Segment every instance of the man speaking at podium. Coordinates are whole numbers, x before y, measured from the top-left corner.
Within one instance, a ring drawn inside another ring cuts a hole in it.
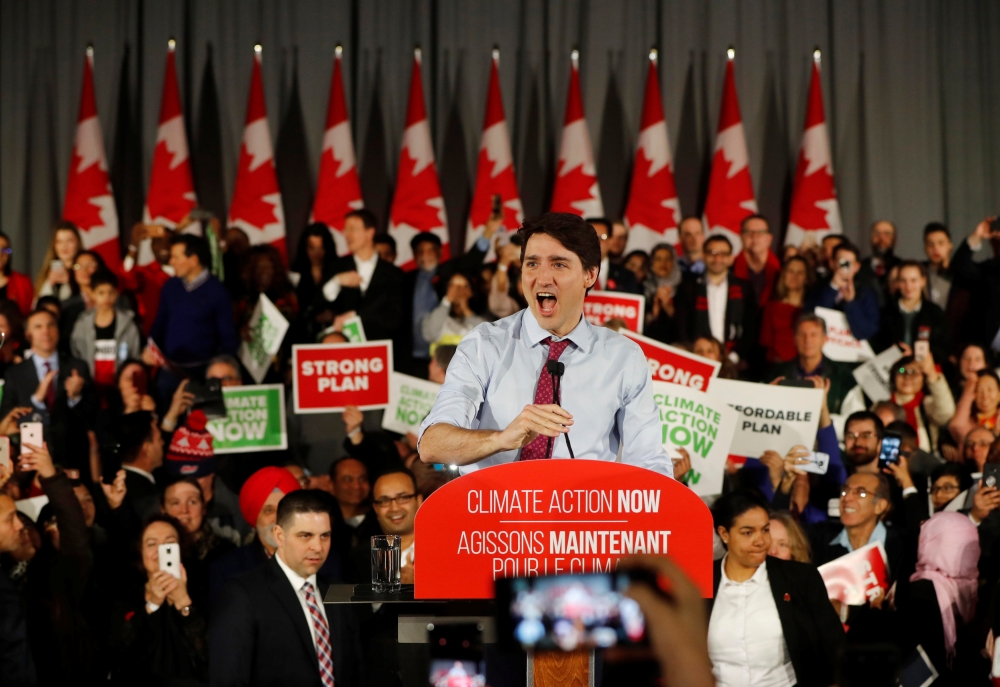
[[[600,243],[594,228],[575,214],[551,213],[526,222],[520,230],[523,292],[530,308],[494,322],[479,325],[460,342],[435,405],[421,425],[418,449],[423,462],[462,465],[462,472],[510,462],[558,457],[615,461],[620,452],[622,462],[673,476],[672,463],[661,443],[661,429],[648,363],[638,344],[614,331],[588,323],[583,316],[584,298],[597,281],[601,260]]]

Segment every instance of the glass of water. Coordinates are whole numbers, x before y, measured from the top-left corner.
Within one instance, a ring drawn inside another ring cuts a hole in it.
[[[397,535],[379,535],[371,537],[371,555],[372,583],[373,591],[377,593],[392,593],[400,591],[401,538]]]

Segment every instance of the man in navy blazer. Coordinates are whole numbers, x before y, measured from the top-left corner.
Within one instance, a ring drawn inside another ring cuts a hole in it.
[[[266,563],[227,581],[214,611],[209,634],[210,684],[217,687],[297,685],[321,687],[360,687],[365,684],[357,622],[351,610],[322,604],[328,584],[316,576],[330,552],[331,524],[327,499],[313,489],[288,493],[279,503],[274,535],[279,548]]]

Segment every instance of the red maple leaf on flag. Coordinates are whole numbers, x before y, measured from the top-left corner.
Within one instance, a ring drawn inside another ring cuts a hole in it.
[[[558,175],[551,204],[551,211],[570,213],[580,215],[582,211],[573,204],[597,199],[592,192],[597,177],[584,173],[582,163],[564,175],[562,175],[562,168],[566,162],[560,161]]]
[[[180,222],[195,205],[190,196],[195,192],[186,159],[172,169],[171,165],[175,155],[168,149],[166,140],[160,140],[154,151],[153,168],[156,172],[155,184],[151,182],[147,198],[147,205],[151,218],[164,217],[174,222]]]
[[[665,165],[657,172],[650,177],[649,172],[653,163],[646,155],[644,149],[638,148],[636,158],[629,203],[625,213],[630,225],[641,225],[661,233],[673,228],[678,228],[673,208],[664,206],[663,202],[677,197],[673,176],[669,165]]]
[[[86,231],[93,227],[104,226],[104,221],[100,214],[101,207],[91,202],[91,199],[102,196],[107,196],[111,194],[107,172],[101,169],[99,162],[95,162],[83,170],[70,173],[63,212],[63,217],[77,225],[81,230]],[[77,170],[82,158],[74,148],[70,170]]]
[[[519,197],[515,175],[512,164],[507,166],[495,176],[481,178],[482,184],[477,183],[470,212],[470,221],[473,227],[477,227],[486,224],[492,212],[493,194],[500,194],[503,203]],[[513,228],[520,226],[517,209],[504,205],[504,227]],[[479,150],[478,169],[493,169],[494,161],[490,159],[485,148]]]
[[[274,211],[274,205],[264,200],[264,196],[279,193],[272,159],[267,159],[254,170],[250,169],[253,159],[244,143],[241,147],[237,180],[230,210],[231,220],[239,219],[254,227],[261,228],[279,221]]]
[[[441,196],[434,164],[427,164],[419,174],[413,175],[417,162],[408,149],[404,148],[400,160],[401,167],[397,178],[407,180],[398,184],[393,201],[392,221],[397,225],[406,224],[419,230],[426,231],[443,225],[440,214],[440,208],[431,205],[427,202]]]
[[[705,215],[709,227],[724,227],[738,234],[741,220],[754,212],[741,204],[754,201],[753,189],[749,166],[746,166],[730,178],[729,173],[732,163],[726,160],[724,151],[721,147],[714,154],[709,185],[710,192],[705,205]]]
[[[318,221],[332,222],[338,227],[342,226],[344,216],[349,212],[355,209],[362,197],[357,174],[354,167],[347,171],[342,176],[335,176],[341,164],[334,156],[332,149],[324,151],[320,162],[321,166],[319,177],[333,179],[336,188],[330,193],[318,193],[314,201],[313,216]]]
[[[816,204],[820,201],[836,199],[833,176],[829,173],[829,169],[825,164],[811,174],[805,175],[808,164],[804,151],[800,149],[790,214],[790,221],[803,229],[830,229],[827,214],[827,210]]]

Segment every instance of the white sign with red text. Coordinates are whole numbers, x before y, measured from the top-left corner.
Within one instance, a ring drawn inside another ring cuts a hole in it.
[[[619,319],[624,321],[627,328],[632,331],[641,334],[643,330],[645,311],[645,297],[638,295],[605,291],[593,291],[585,297],[584,308],[584,314],[588,321],[596,325],[602,325],[606,322],[613,319]]]
[[[650,366],[653,382],[667,382],[704,391],[708,389],[710,380],[718,374],[721,364],[717,362],[641,335],[631,331],[622,331],[621,333],[639,344]]]
[[[363,410],[384,408],[389,404],[390,376],[393,366],[392,341],[373,341],[363,343],[294,345],[292,350],[294,410],[296,414],[338,412],[351,404]]]
[[[888,591],[888,576],[885,550],[881,542],[876,541],[823,565],[818,568],[827,588],[828,597],[848,605],[867,605],[871,600]]]
[[[823,348],[823,355],[832,360],[842,362],[854,363],[867,361],[875,357],[874,352],[867,340],[857,340],[852,333],[846,315],[842,312],[828,308],[816,307],[814,313],[825,321],[827,329],[827,340]]]

